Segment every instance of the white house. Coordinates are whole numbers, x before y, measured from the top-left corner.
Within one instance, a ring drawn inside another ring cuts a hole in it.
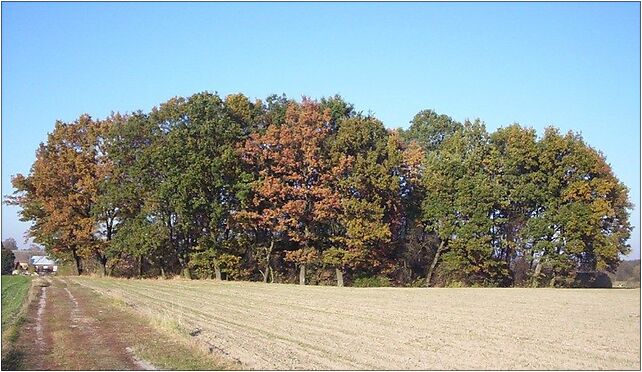
[[[40,273],[55,272],[57,271],[57,264],[51,259],[45,256],[33,256],[30,260],[30,264],[34,266],[36,272]]]

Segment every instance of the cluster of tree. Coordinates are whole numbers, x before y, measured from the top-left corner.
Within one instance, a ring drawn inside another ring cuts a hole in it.
[[[13,251],[18,249],[16,241],[12,238],[8,238],[1,242],[1,271],[2,275],[8,275],[12,273],[14,266],[15,256]]]
[[[7,275],[12,274],[15,257],[13,253],[10,249],[5,248],[2,244],[1,251],[1,274],[3,275]]]
[[[356,110],[339,96],[299,102],[280,95],[253,102],[239,93],[222,98],[206,91],[187,98],[174,98],[147,113],[115,114],[101,121],[85,115],[70,123],[57,122],[46,143],[41,144],[29,176],[19,174],[12,179],[15,192],[7,202],[21,207],[21,220],[32,222],[29,234],[53,256],[74,263],[79,275],[94,265],[105,275],[183,275],[189,278],[216,278],[288,282],[343,283],[357,277],[381,277],[397,285],[539,285],[572,286],[577,273],[617,270],[619,255],[629,252],[628,189],[616,178],[603,155],[586,144],[578,134],[548,128],[540,139],[534,130],[514,124],[489,134],[480,120],[460,122],[428,110],[416,114],[408,130],[387,130],[379,119]]]
[[[6,249],[12,250],[17,250],[19,249],[16,241],[14,238],[8,238],[2,241],[2,246]]]
[[[626,260],[622,261],[618,267],[617,271],[612,276],[615,281],[631,283],[636,283],[639,288],[641,270],[640,272],[641,260],[639,259],[636,260]]]

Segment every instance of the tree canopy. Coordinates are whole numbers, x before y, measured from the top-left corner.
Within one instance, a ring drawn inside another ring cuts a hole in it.
[[[100,121],[84,114],[71,123],[58,122],[38,151],[29,174],[13,176],[14,193],[5,202],[21,206],[21,219],[32,223],[28,234],[54,257],[73,264],[79,274],[95,270],[105,275],[140,276],[183,275],[187,277],[273,281],[342,285],[356,278],[377,277],[398,285],[571,286],[587,285],[600,272],[614,273],[628,247],[630,202],[627,187],[616,178],[604,155],[584,142],[580,134],[549,128],[539,137],[534,129],[512,124],[489,133],[481,119],[460,122],[431,110],[422,110],[413,118],[408,129],[388,130],[377,117],[359,112],[340,96],[295,101],[283,95],[252,101],[240,93],[223,97],[205,91],[188,97],[175,97],[147,112],[115,113]]]

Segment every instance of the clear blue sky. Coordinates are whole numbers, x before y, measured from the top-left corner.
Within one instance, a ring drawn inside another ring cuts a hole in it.
[[[636,206],[631,223],[640,225],[640,4],[632,3],[172,3],[2,3],[2,11],[2,194],[11,194],[10,175],[28,172],[38,144],[45,139],[57,118],[69,122],[85,112],[101,118],[113,111],[147,110],[176,95],[186,96],[206,89],[224,95],[239,91],[253,98],[264,98],[274,92],[297,98],[304,94],[315,98],[339,93],[361,110],[374,112],[388,127],[406,127],[414,114],[428,107],[459,120],[480,117],[490,130],[515,122],[536,128],[540,134],[547,125],[580,131],[588,143],[604,153],[620,179],[631,189],[631,199]],[[22,246],[26,225],[17,221],[17,208],[2,206],[2,238],[15,237]],[[631,239],[632,257],[640,257],[639,228]]]

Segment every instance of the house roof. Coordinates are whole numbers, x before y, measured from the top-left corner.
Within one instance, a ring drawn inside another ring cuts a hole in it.
[[[45,256],[35,256],[31,257],[31,264],[35,266],[38,265],[47,265],[52,266],[50,265],[55,265],[55,262],[51,259]]]
[[[31,259],[31,257],[39,255],[41,255],[45,252],[41,251],[31,250],[14,250],[11,252],[13,252],[15,259],[14,258],[14,263],[30,263]]]

